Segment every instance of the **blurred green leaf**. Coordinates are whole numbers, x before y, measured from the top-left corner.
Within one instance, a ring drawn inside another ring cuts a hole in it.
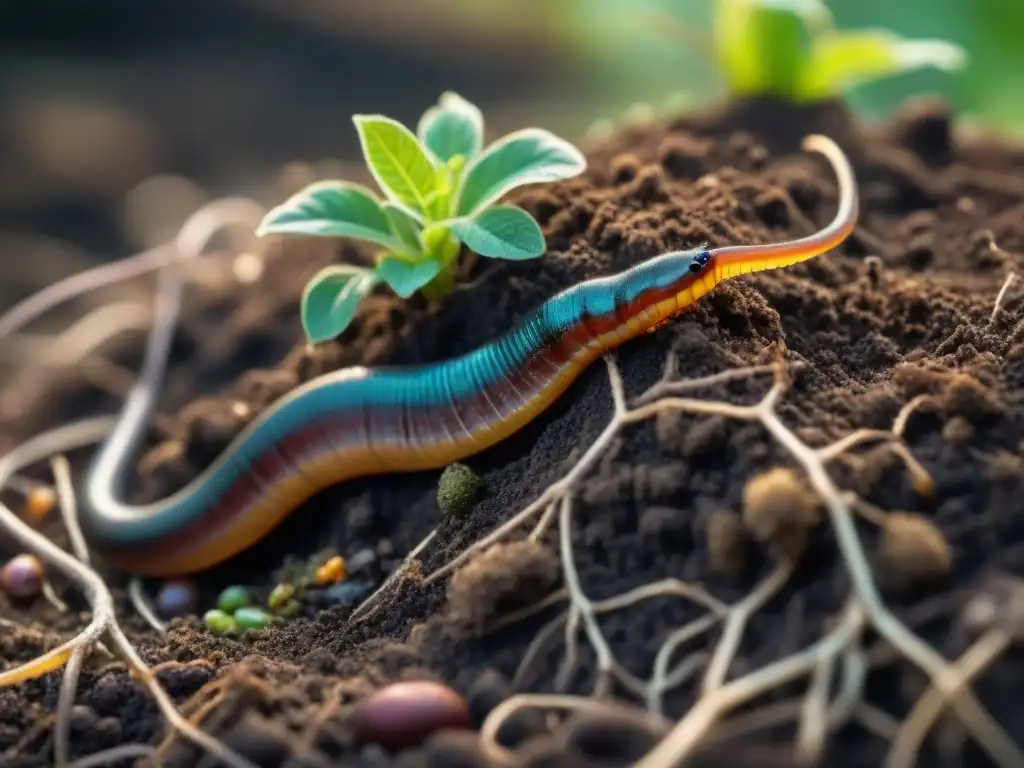
[[[370,190],[354,183],[325,180],[308,186],[268,212],[257,229],[257,235],[283,234],[354,237],[374,242],[389,248],[401,247],[392,234],[388,219],[380,203]]]
[[[965,51],[959,46],[940,40],[906,40],[886,30],[860,30],[847,32],[834,32],[818,38],[814,41],[809,59],[795,92],[796,98],[808,101],[827,98],[838,95],[851,85],[925,67],[953,70],[963,67],[966,61]]]
[[[472,159],[480,152],[483,141],[484,126],[482,113],[477,107],[454,92],[449,91],[442,94],[437,105],[428,109],[421,119],[417,129],[417,135],[424,146],[442,163],[446,163],[458,154],[468,159]]]
[[[350,265],[333,265],[320,270],[307,284],[302,295],[300,308],[302,324],[309,342],[315,344],[335,338],[349,326],[360,302],[373,291],[380,279],[370,270]]]
[[[716,58],[733,96],[763,95],[790,96],[806,66],[812,33],[830,26],[831,20],[826,7],[817,0],[716,0],[713,28]]]
[[[485,209],[473,217],[460,218],[447,222],[452,231],[468,247],[482,256],[515,260],[531,259],[541,255],[546,247],[542,231],[534,219],[523,209],[508,205],[499,205]]]

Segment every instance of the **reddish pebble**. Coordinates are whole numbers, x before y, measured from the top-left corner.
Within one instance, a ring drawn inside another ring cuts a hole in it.
[[[33,599],[41,593],[44,580],[44,567],[41,561],[32,554],[21,554],[8,561],[0,572],[0,586],[11,598],[21,600]]]
[[[356,737],[362,743],[376,743],[387,749],[396,750],[420,745],[432,734],[443,729],[467,729],[471,727],[470,712],[465,699],[452,689],[439,683],[423,680],[396,683],[381,689],[362,702],[355,716]]]

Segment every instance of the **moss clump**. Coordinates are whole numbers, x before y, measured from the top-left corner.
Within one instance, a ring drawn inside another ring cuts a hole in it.
[[[438,482],[437,495],[438,506],[443,514],[447,517],[461,517],[467,514],[475,504],[482,489],[482,480],[468,467],[459,463],[453,463],[444,470]]]

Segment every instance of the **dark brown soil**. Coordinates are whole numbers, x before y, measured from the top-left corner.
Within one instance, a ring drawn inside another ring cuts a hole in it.
[[[817,446],[859,427],[888,428],[903,403],[925,391],[939,398],[910,420],[907,438],[913,453],[936,478],[935,495],[922,499],[888,453],[870,450],[858,471],[836,470],[844,484],[881,508],[921,513],[936,523],[952,547],[952,573],[938,585],[905,593],[878,573],[896,613],[951,659],[970,643],[958,618],[964,602],[995,573],[1024,574],[1024,331],[1021,292],[1012,287],[993,323],[988,320],[1007,271],[1024,267],[1024,150],[958,138],[942,105],[915,106],[879,129],[863,130],[835,105],[803,111],[768,103],[751,103],[666,124],[632,128],[588,150],[591,166],[585,177],[514,195],[543,225],[550,251],[538,261],[473,265],[480,285],[454,294],[438,314],[385,296],[372,300],[343,339],[309,352],[298,341],[297,296],[311,272],[333,259],[361,257],[354,245],[272,243],[265,276],[246,291],[208,288],[191,293],[163,406],[131,493],[135,499],[153,499],[183,485],[243,427],[231,405],[242,399],[254,414],[299,382],[342,365],[429,361],[461,353],[493,338],[562,287],[635,264],[662,251],[708,243],[765,242],[808,233],[831,219],[837,192],[828,166],[798,149],[803,134],[827,132],[851,155],[861,186],[862,222],[839,249],[805,265],[721,284],[695,311],[621,350],[617,360],[632,395],[656,381],[670,353],[688,378],[765,360],[774,344],[806,364],[779,410],[784,420]],[[471,631],[479,620],[541,598],[551,586],[543,558],[526,560],[489,557],[489,571],[456,591],[466,602],[446,607],[446,587],[406,583],[389,593],[383,609],[353,628],[340,607],[239,641],[213,637],[194,620],[176,622],[165,644],[134,618],[125,622],[149,663],[174,662],[159,674],[179,703],[216,678],[226,697],[204,720],[204,727],[265,766],[382,765],[353,747],[349,703],[385,681],[427,675],[469,694],[477,716],[498,701],[546,614],[480,637]],[[597,600],[670,575],[701,584],[722,601],[739,600],[771,567],[754,554],[740,575],[720,575],[721,543],[709,557],[705,532],[733,529],[747,478],[791,460],[758,425],[683,416],[630,428],[614,455],[578,489],[574,533],[576,561],[589,596]],[[271,539],[201,580],[207,606],[219,587],[233,581],[267,585],[286,555],[304,556],[331,545],[346,555],[375,548],[384,573],[438,523],[441,531],[420,562],[424,574],[442,565],[537,496],[603,428],[612,409],[607,375],[598,363],[553,408],[518,436],[468,463],[482,475],[488,492],[466,520],[439,522],[434,473],[356,481],[326,492],[291,517]],[[827,525],[821,527],[789,587],[751,620],[733,676],[770,662],[813,642],[839,612],[851,586]],[[163,721],[120,665],[90,668],[82,677],[73,734],[75,756],[123,742],[159,740]],[[60,674],[0,692],[0,750],[19,745],[2,763],[15,768],[50,764],[50,725]],[[656,600],[605,617],[601,623],[625,667],[645,677],[666,634],[697,614],[679,601]],[[546,737],[542,720],[521,717],[509,726],[508,740],[530,743],[531,765],[590,765],[596,728],[615,735],[614,726],[581,723]],[[21,413],[4,442],[84,412],[114,407],[117,399],[73,377]],[[980,678],[979,696],[1010,735],[1024,733],[1024,710],[1018,704],[1024,669],[1015,651]],[[873,671],[867,688],[871,704],[899,718],[911,707],[921,684],[906,664]],[[792,730],[778,728],[701,765],[786,765]],[[853,726],[831,740],[825,762],[831,766],[877,766],[886,752],[882,741]],[[0,653],[9,663],[29,658],[57,638],[3,629]],[[41,606],[3,614],[40,628],[67,633],[81,621]],[[452,739],[395,758],[400,765],[457,765]],[[711,388],[708,397],[751,403],[766,390],[760,378]],[[525,684],[532,691],[550,691],[561,647],[541,657]],[[584,649],[574,691],[593,688],[594,654]],[[679,718],[695,698],[691,685],[667,699],[668,715]],[[967,443],[952,441],[943,425],[957,415],[974,426]],[[199,753],[178,746],[172,765],[200,765]],[[138,339],[119,356],[127,366],[137,363]],[[983,753],[969,744],[964,762],[984,766]],[[930,745],[921,765],[938,765],[939,752]]]

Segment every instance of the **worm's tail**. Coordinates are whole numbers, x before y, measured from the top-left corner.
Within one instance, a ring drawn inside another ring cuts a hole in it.
[[[815,233],[806,237],[774,244],[726,246],[710,250],[712,262],[719,280],[747,273],[788,266],[808,259],[828,251],[842,242],[854,231],[859,214],[858,188],[853,170],[845,154],[838,145],[826,136],[814,134],[806,137],[802,143],[803,149],[820,153],[830,161],[838,179],[839,195],[839,206],[833,221],[827,226]]]

